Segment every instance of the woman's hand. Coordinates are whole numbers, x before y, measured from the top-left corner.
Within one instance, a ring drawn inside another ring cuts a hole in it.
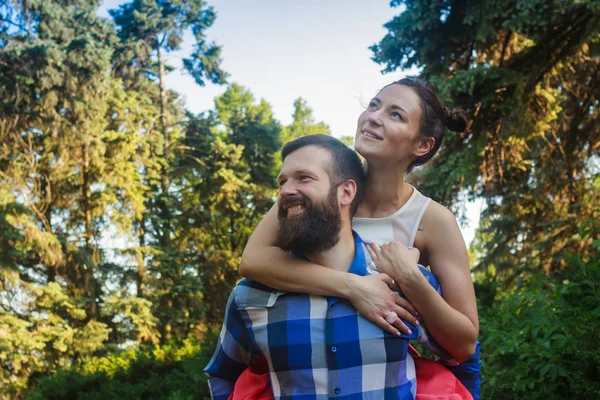
[[[393,241],[380,247],[375,243],[367,246],[370,255],[379,271],[397,279],[399,285],[403,284],[415,277],[415,274],[421,274],[417,265],[420,255],[419,249],[413,248],[408,248],[403,244],[397,241]]]
[[[418,312],[433,338],[460,363],[466,360],[475,353],[479,327],[475,295],[469,267],[468,254],[457,223],[451,211],[432,201],[421,221],[420,227],[427,235],[416,236],[415,243],[419,242],[419,248],[423,253],[422,257],[429,263],[442,289],[443,297],[432,287],[418,268],[417,259],[421,254],[415,249],[409,249],[400,243],[392,242],[383,246],[371,245],[368,251],[379,271],[386,273],[396,281],[404,295]]]
[[[416,318],[417,314],[413,306],[407,300],[393,292],[390,287],[394,282],[387,274],[381,273],[381,274],[369,276],[353,276],[348,298],[360,314],[386,331],[395,335],[399,335],[400,331],[407,334],[411,333],[410,329],[401,321],[403,319],[414,325],[419,325]],[[391,323],[387,321],[393,320],[389,316],[391,312],[395,312],[398,317],[395,321]]]

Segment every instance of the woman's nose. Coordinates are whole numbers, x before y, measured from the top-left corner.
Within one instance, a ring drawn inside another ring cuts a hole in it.
[[[369,114],[368,119],[369,122],[373,124],[378,126],[381,125],[382,121],[381,120],[381,109],[377,110],[376,110]]]

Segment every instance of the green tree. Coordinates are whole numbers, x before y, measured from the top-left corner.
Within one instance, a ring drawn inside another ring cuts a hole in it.
[[[227,142],[243,146],[243,158],[250,170],[250,176],[254,183],[273,188],[275,187],[275,167],[276,153],[279,149],[281,144],[280,138],[281,128],[279,122],[274,119],[271,107],[263,98],[258,104],[254,104],[254,98],[250,91],[235,83],[226,90],[224,94],[215,100],[215,107],[218,118],[225,128]]]
[[[100,244],[107,230],[126,232],[143,210],[143,190],[136,158],[139,137],[119,122],[138,112],[135,93],[124,92],[120,81],[110,76],[114,44],[117,39],[113,25],[96,15],[97,1],[70,1],[67,8],[62,0],[0,3],[0,16],[3,28],[0,43],[0,195],[1,201],[0,224],[7,228],[2,236],[3,256],[0,319],[3,332],[14,336],[2,346],[2,387],[9,391],[23,386],[32,374],[46,372],[95,352],[108,340],[118,344],[139,334],[148,335],[155,322],[148,313],[149,303],[124,297],[118,279],[127,276],[127,271],[109,260]]]
[[[550,3],[539,0],[517,1],[504,0],[491,2],[459,2],[393,1],[392,6],[404,6],[404,11],[384,25],[389,33],[377,44],[371,47],[375,61],[385,66],[384,72],[416,67],[439,88],[442,96],[452,106],[468,110],[473,118],[467,133],[447,136],[439,156],[417,174],[420,185],[426,193],[449,206],[456,206],[460,196],[482,196],[486,202],[479,238],[484,242],[479,264],[484,269],[492,268],[508,282],[514,282],[524,271],[555,270],[564,267],[564,261],[559,255],[563,249],[588,256],[592,251],[591,238],[582,239],[576,229],[585,219],[598,217],[595,207],[599,200],[597,153],[600,136],[598,107],[600,88],[600,62],[598,48],[600,41],[600,3],[563,1]]]
[[[598,291],[600,287],[600,241],[596,239],[593,245],[597,251],[587,259],[575,254],[562,253],[567,267],[549,277],[541,274],[531,277],[524,287],[501,294],[495,303],[481,306],[481,324],[484,329],[482,345],[485,350],[485,376],[482,397],[502,399],[594,398],[600,389],[597,377],[599,371],[600,347],[595,339],[600,331],[600,309],[597,305]],[[598,237],[600,226],[597,220],[589,220],[579,227],[579,233],[584,238],[589,236]]]
[[[300,137],[313,134],[324,134],[331,135],[331,131],[329,126],[323,122],[316,122],[313,115],[313,111],[305,100],[300,97],[294,101],[294,111],[292,124],[283,128],[281,136],[281,142],[285,143]]]
[[[119,28],[119,35],[126,44],[127,54],[134,54],[138,57],[132,61],[139,64],[136,68],[143,69],[146,76],[156,76],[159,84],[160,122],[163,138],[163,154],[167,163],[171,161],[172,148],[177,146],[176,142],[178,137],[178,131],[169,128],[178,124],[178,118],[169,114],[169,99],[165,84],[165,73],[173,68],[166,64],[165,54],[179,49],[185,32],[191,30],[195,39],[193,54],[184,59],[184,68],[200,86],[204,86],[206,79],[217,84],[224,84],[227,75],[220,67],[220,46],[206,43],[205,32],[214,22],[216,15],[212,7],[208,7],[203,0],[180,1],[135,0],[109,12]],[[161,214],[166,223],[160,228],[160,245],[168,248],[172,233],[169,225],[171,217],[170,210],[172,205],[169,193],[171,186],[169,168],[166,165],[161,174],[161,194],[158,200],[161,205]]]
[[[438,157],[415,174],[421,189],[444,204],[458,208],[458,200],[481,196],[486,205],[471,251],[478,261],[474,272],[481,318],[481,338],[484,354],[482,397],[514,399],[523,398],[588,397],[597,392],[598,347],[588,339],[597,336],[598,256],[597,223],[600,217],[600,178],[598,160],[600,137],[598,106],[600,102],[600,3],[596,1],[581,2],[528,0],[522,1],[501,0],[488,2],[459,2],[393,1],[392,6],[403,6],[405,10],[385,25],[388,33],[379,43],[371,47],[375,61],[384,65],[384,72],[417,67],[427,79],[435,83],[447,104],[470,111],[471,122],[466,133],[448,135]]]
[[[148,86],[160,107],[160,139],[156,137],[154,132],[147,132],[147,148],[150,158],[144,167],[146,184],[149,189],[146,193],[146,211],[136,223],[138,248],[133,250],[137,258],[137,294],[154,301],[154,313],[160,320],[159,328],[163,342],[175,337],[185,337],[192,323],[202,317],[201,294],[201,280],[199,276],[191,276],[190,257],[182,254],[181,219],[181,204],[180,187],[174,182],[187,172],[181,169],[179,157],[186,157],[182,143],[185,115],[179,96],[165,88],[165,75],[174,68],[167,63],[166,54],[180,49],[185,32],[191,32],[195,40],[193,50],[183,61],[183,67],[194,79],[198,85],[203,86],[209,81],[216,84],[224,84],[227,75],[220,67],[220,47],[206,41],[206,31],[214,22],[217,13],[203,1],[175,1],[135,0],[124,4],[110,13],[118,27],[121,41],[115,62],[116,73],[126,78],[126,84],[141,92]],[[158,82],[156,93],[153,83]]]
[[[274,119],[269,105],[263,100],[256,103],[250,91],[234,83],[215,102],[216,112],[189,117],[186,131],[187,157],[181,159],[191,171],[181,177],[182,215],[185,249],[196,249],[195,262],[197,273],[203,280],[203,296],[206,307],[206,323],[222,323],[223,308],[231,288],[239,278],[237,271],[242,251],[253,229],[273,203],[275,192],[276,157],[280,147],[279,137],[281,130],[279,123]]]
[[[30,400],[44,400],[48,399],[61,400],[96,400],[118,398],[133,400],[152,399],[150,400],[169,399],[191,400],[195,399],[210,400],[210,393],[206,376],[202,370],[209,362],[216,344],[216,334],[211,333],[202,343],[191,339],[185,340],[179,347],[169,344],[161,346],[143,346],[138,349],[129,349],[99,357],[90,357],[86,361],[68,368],[60,368],[55,374],[41,378],[38,386],[29,391],[24,398]]]
[[[346,135],[342,136],[338,139],[341,141],[345,144],[350,147],[353,147],[354,141],[354,137],[349,135]]]

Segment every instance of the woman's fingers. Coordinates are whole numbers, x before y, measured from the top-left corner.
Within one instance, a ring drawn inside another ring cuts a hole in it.
[[[377,257],[381,256],[383,249],[376,243],[371,243],[370,246],[373,251]]]
[[[384,319],[384,320],[392,325],[396,328],[401,332],[405,334],[410,334],[412,333],[411,329],[405,324],[405,322],[401,319],[407,316],[412,319],[414,319],[414,316],[412,316],[405,310],[401,308],[396,306],[394,311],[390,311]]]
[[[413,261],[418,264],[418,263],[420,259],[420,252],[417,248],[413,247],[411,248],[409,248],[408,251]]]
[[[369,253],[369,254],[373,260],[377,262],[379,258],[380,250],[379,246],[376,245],[378,244],[373,243],[366,246]]]
[[[376,318],[375,323],[382,329],[393,335],[399,335],[399,330],[393,325],[388,322],[387,322],[385,318],[380,316]]]
[[[361,278],[360,283],[353,292],[355,295],[350,299],[357,311],[385,331],[394,335],[398,335],[399,333],[410,334],[411,332],[410,328],[401,320],[404,320],[416,326],[416,317],[411,313],[416,313],[410,303],[393,292],[388,288],[394,284],[394,280],[388,275],[384,273]]]
[[[388,287],[394,284],[395,283],[393,279],[388,275],[384,273],[380,273],[380,274],[374,276],[376,276],[382,280]]]
[[[394,312],[398,315],[399,319],[402,323],[402,327],[403,325],[406,329],[407,330],[401,329],[398,325],[394,325],[405,333],[411,333],[407,331],[410,329],[400,320],[404,320],[414,325],[417,325],[417,320],[415,316],[405,309],[399,306],[395,306],[394,308]]]
[[[372,322],[375,322],[380,328],[389,333],[394,335],[398,335],[401,333],[408,334],[412,333],[411,329],[404,323],[403,319],[416,326],[416,318],[403,308],[396,306],[393,311],[399,316],[390,324],[386,318],[388,316],[379,316],[372,319]]]
[[[410,329],[405,324],[401,319],[399,319],[393,324],[395,328],[396,328],[401,332],[407,335],[412,333]]]
[[[396,304],[407,311],[407,312],[416,317],[418,317],[418,313],[416,310],[409,301],[404,298],[400,296],[396,296],[395,301]]]

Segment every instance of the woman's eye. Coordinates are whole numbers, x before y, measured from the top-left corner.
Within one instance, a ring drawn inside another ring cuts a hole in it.
[[[393,112],[392,115],[392,117],[400,120],[403,121],[403,119],[400,113],[396,112]]]
[[[377,107],[377,103],[375,102],[370,102],[368,106],[369,109],[376,109]]]

